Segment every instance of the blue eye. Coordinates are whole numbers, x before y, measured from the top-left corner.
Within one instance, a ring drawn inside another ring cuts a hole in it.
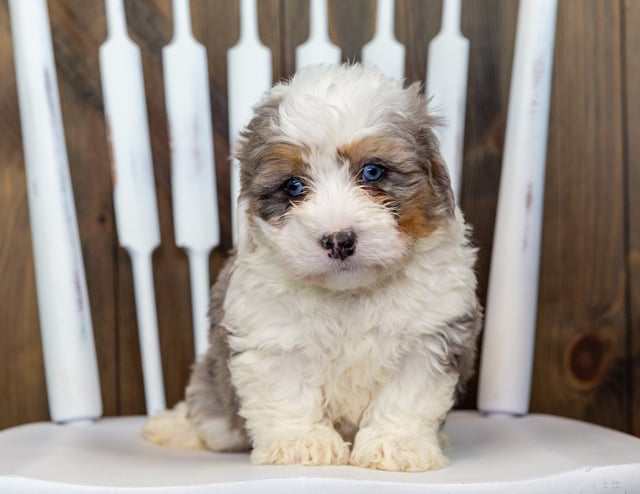
[[[383,166],[373,163],[369,163],[364,166],[361,171],[362,179],[366,181],[371,182],[378,181],[382,176],[385,170]]]
[[[290,178],[284,183],[283,187],[285,192],[291,196],[296,197],[301,195],[305,193],[305,188],[300,179],[296,178]]]

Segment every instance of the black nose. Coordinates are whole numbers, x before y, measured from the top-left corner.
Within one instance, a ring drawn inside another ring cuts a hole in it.
[[[334,259],[339,259],[343,260],[348,257],[354,254],[357,241],[357,235],[351,230],[342,230],[337,232],[329,234],[325,234],[320,240],[321,246],[328,251],[328,256]]]

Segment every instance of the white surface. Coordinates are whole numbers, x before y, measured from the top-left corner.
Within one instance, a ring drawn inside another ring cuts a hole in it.
[[[238,43],[227,52],[228,79],[229,133],[232,151],[235,146],[240,133],[243,128],[251,119],[253,106],[258,103],[262,96],[272,85],[272,78],[271,55],[270,50],[261,43],[259,38],[256,0],[240,0],[240,37]],[[239,167],[238,161],[232,158],[231,171],[231,199],[233,243],[237,243],[237,203],[240,190]]]
[[[65,421],[100,417],[102,408],[90,309],[69,172],[46,1],[42,0],[12,0],[9,2],[27,180],[28,197],[40,320],[50,413],[54,421]]]
[[[547,136],[556,12],[556,0],[522,0],[520,4],[512,74],[503,163],[496,219],[490,275],[479,385],[478,408],[484,411],[523,414],[528,410],[535,334]]]
[[[310,33],[308,39],[296,49],[296,69],[298,70],[309,65],[316,64],[339,64],[341,61],[341,49],[332,43],[329,36],[328,25],[328,8],[326,0],[310,0]]]
[[[114,204],[118,237],[120,243],[131,256],[135,287],[138,328],[142,352],[147,412],[151,413],[165,408],[163,381],[158,340],[155,299],[151,266],[151,253],[160,244],[160,236],[144,89],[140,51],[127,35],[124,7],[122,0],[106,0],[106,10],[108,25],[108,37],[100,49],[100,68],[106,120],[110,139],[113,172]]]
[[[431,41],[429,47],[427,77],[427,95],[432,98],[429,103],[431,113],[443,119],[443,125],[435,128],[435,132],[440,142],[440,151],[449,171],[455,199],[459,204],[461,183],[463,152],[468,71],[469,43],[460,30],[461,0],[444,0],[441,29],[437,36]]]
[[[395,0],[378,0],[376,10],[376,30],[373,39],[363,46],[362,53],[362,59],[364,63],[376,65],[379,68],[389,77],[399,80],[403,80],[404,76],[405,54],[405,48],[395,37],[394,31],[395,29]]]
[[[153,271],[151,256],[145,253],[141,254],[132,249],[129,253],[133,275],[139,338],[145,395],[145,400],[147,413],[151,415],[166,408],[160,348],[154,290]]]
[[[203,355],[208,347],[209,320],[208,316],[209,272],[208,258],[211,250],[219,244],[220,239],[209,91],[209,82],[206,52],[203,46],[194,39],[191,30],[191,20],[188,0],[173,0],[174,36],[170,44],[163,49],[163,61],[165,96],[168,118],[172,160],[172,194],[176,245],[186,249],[191,267],[191,291],[195,349],[196,355]]]
[[[445,428],[450,440],[446,453],[451,460],[450,466],[440,471],[420,473],[390,473],[350,467],[275,467],[250,465],[247,454],[217,454],[206,451],[185,451],[159,447],[145,443],[139,434],[144,418],[136,417],[105,419],[92,426],[74,427],[42,423],[18,427],[0,433],[0,491],[4,493],[27,492],[33,489],[50,492],[139,492],[144,486],[152,492],[206,492],[215,487],[215,492],[247,493],[252,492],[325,492],[366,493],[374,492],[485,493],[521,493],[638,492],[640,488],[640,439],[586,423],[543,415],[532,415],[521,418],[486,418],[474,412],[455,412],[450,415]]]

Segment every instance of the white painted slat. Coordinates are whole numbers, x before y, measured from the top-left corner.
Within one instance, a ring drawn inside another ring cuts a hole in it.
[[[238,43],[227,52],[228,80],[229,134],[232,148],[234,148],[242,128],[251,120],[253,106],[259,101],[265,91],[271,87],[272,82],[271,51],[261,43],[259,36],[257,14],[257,0],[240,0],[240,35]],[[233,241],[237,243],[238,238],[237,215],[237,203],[240,190],[239,167],[237,161],[233,158],[231,172],[231,198]]]
[[[160,235],[144,88],[140,50],[127,35],[123,0],[105,0],[108,25],[108,37],[100,49],[100,63],[103,97],[112,155],[114,198],[114,205],[119,242],[126,250],[131,258],[135,289],[138,327],[141,351],[147,413],[152,414],[165,408],[164,392],[151,258],[153,250],[160,244]]]
[[[403,44],[397,41],[395,34],[395,0],[378,0],[376,11],[376,31],[373,39],[366,44],[362,50],[362,59],[364,63],[375,65],[383,71],[388,77],[400,80],[404,79],[405,57],[405,49]]]
[[[519,10],[501,180],[490,274],[479,388],[478,406],[480,410],[491,413],[522,414],[528,412],[533,358],[536,318],[546,152],[557,0],[521,0]]]
[[[469,42],[462,34],[460,29],[461,7],[461,0],[444,0],[441,30],[429,45],[427,77],[427,94],[432,98],[429,103],[430,112],[443,119],[443,126],[436,127],[435,131],[440,143],[440,151],[449,171],[455,199],[459,204],[462,171],[463,149],[468,71]]]
[[[103,414],[91,316],[64,135],[47,7],[45,0],[9,0],[25,161],[39,312],[50,414],[55,422],[71,422],[97,418]]]
[[[316,64],[339,64],[341,61],[341,49],[335,45],[330,40],[328,26],[328,11],[327,0],[311,0],[310,5],[310,33],[308,39],[296,49],[296,69],[298,70],[309,65]]]
[[[209,257],[211,250],[219,244],[220,239],[209,91],[209,81],[206,52],[205,48],[192,35],[189,0],[173,0],[174,34],[172,41],[163,50],[164,85],[171,146],[173,215],[176,244],[185,249],[189,258],[194,337],[196,355],[203,355],[208,347],[209,320],[208,316],[209,274]]]

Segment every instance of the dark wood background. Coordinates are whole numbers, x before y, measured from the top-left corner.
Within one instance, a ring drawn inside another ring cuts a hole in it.
[[[636,190],[640,185],[640,0],[559,0],[548,154],[536,354],[531,409],[587,420],[640,435],[640,197]],[[116,239],[97,52],[106,35],[102,0],[49,0],[49,6],[68,150],[91,303],[106,415],[144,413],[144,404],[130,264]],[[0,0],[0,428],[48,418],[37,310],[23,158],[7,0]],[[501,163],[517,10],[516,0],[464,0],[462,22],[471,47],[462,206],[475,229],[475,239],[480,248],[480,296],[485,298]],[[127,0],[126,5],[130,34],[142,49],[163,244],[154,254],[155,278],[167,399],[171,405],[181,398],[193,356],[187,258],[174,244],[171,214],[169,154],[161,72],[161,49],[172,39],[170,0]],[[225,51],[236,42],[238,27],[236,0],[191,0],[195,36],[208,48],[223,244],[211,257],[211,275],[215,276],[230,245]],[[293,73],[294,50],[308,35],[307,0],[259,0],[261,40],[272,49],[274,80]],[[406,70],[409,81],[424,80],[428,43],[439,28],[440,0],[397,0],[396,35],[407,47]],[[330,1],[331,38],[342,47],[345,60],[359,59],[360,47],[373,35],[375,2],[371,0]],[[476,386],[472,386],[463,406],[473,407]]]

